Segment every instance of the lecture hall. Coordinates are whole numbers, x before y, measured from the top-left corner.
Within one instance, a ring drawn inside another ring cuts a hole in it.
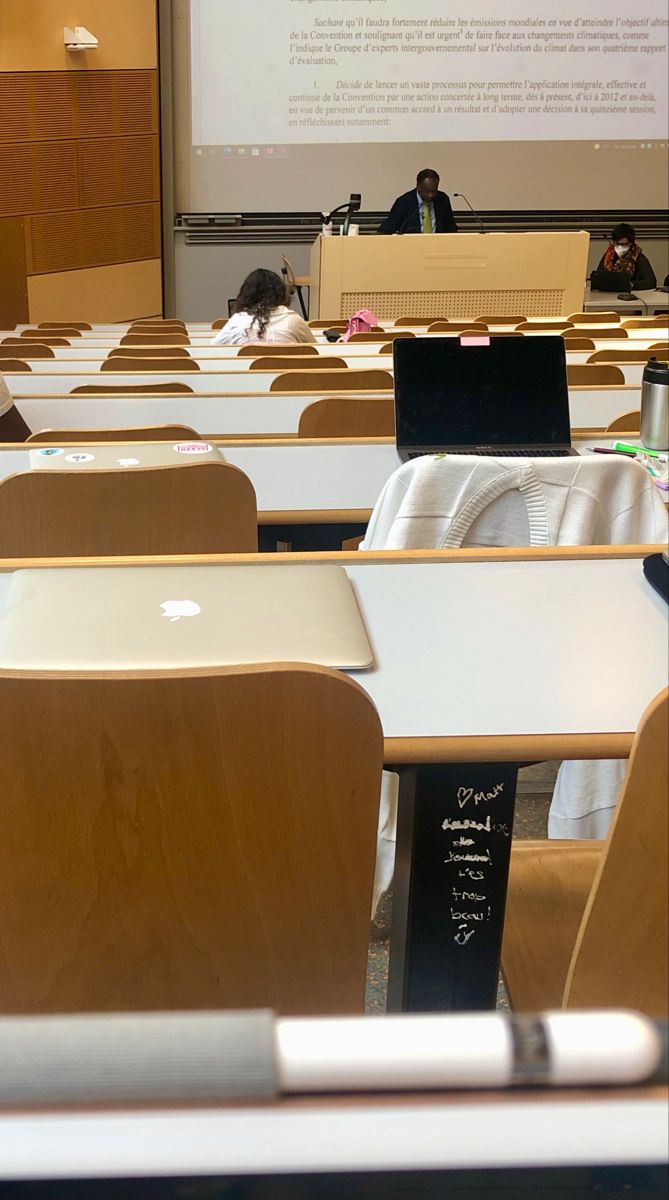
[[[510,1200],[660,1200],[669,1194],[669,626],[669,21],[664,0],[602,6],[595,0],[472,2],[459,11],[430,0],[0,0],[0,710],[0,1200],[401,1200]]]

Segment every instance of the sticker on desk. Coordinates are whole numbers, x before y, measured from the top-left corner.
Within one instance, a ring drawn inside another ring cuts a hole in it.
[[[58,448],[49,447],[47,448],[43,448],[36,451],[37,455],[47,457],[53,456],[60,455],[64,453],[64,449]]]
[[[136,458],[117,458],[117,464],[121,467],[129,467],[136,466],[140,464],[140,460]]]
[[[77,464],[95,461],[95,455],[88,453],[76,453],[67,455],[65,461]]]
[[[463,346],[480,346],[490,347],[490,337],[485,335],[478,336],[470,335],[465,335],[460,337],[460,344]]]
[[[202,442],[184,442],[173,445],[173,451],[179,454],[190,455],[198,455],[211,453],[213,449],[212,445]]]

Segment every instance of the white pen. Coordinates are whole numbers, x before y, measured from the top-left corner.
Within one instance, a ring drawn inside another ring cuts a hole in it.
[[[493,1088],[532,1084],[559,1086],[601,1084],[628,1084],[646,1079],[656,1071],[662,1056],[662,1038],[651,1019],[630,1011],[601,1011],[563,1012],[510,1016],[499,1013],[384,1016],[380,1017],[277,1019],[276,1027],[279,1092],[324,1092],[405,1089]]]

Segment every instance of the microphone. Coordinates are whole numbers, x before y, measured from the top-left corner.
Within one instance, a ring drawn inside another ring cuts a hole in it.
[[[480,227],[480,233],[482,234],[486,233],[483,223],[479,214],[473,207],[467,197],[461,193],[454,193],[454,198],[463,198],[468,207],[478,222]]]
[[[352,215],[360,210],[361,206],[361,194],[351,193],[348,201],[347,201],[335,208],[328,214],[322,214],[326,224],[330,224],[332,216],[341,211],[346,210],[346,214],[342,230],[343,235],[347,235],[349,230]]]

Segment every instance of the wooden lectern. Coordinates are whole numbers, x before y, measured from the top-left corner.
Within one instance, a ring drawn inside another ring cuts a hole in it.
[[[312,248],[310,263],[310,318],[346,318],[358,309],[369,308],[380,319],[395,319],[401,316],[471,318],[486,314],[558,317],[582,309],[588,260],[589,234],[580,232],[418,234],[412,235],[319,236]]]

